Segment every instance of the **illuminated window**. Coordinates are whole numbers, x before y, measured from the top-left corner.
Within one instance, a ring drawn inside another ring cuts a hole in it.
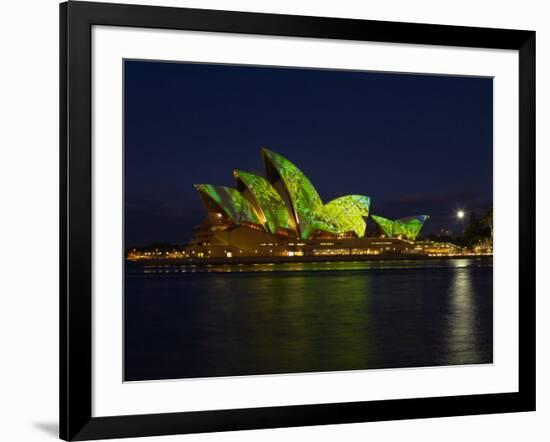
[[[346,255],[350,255],[350,249],[314,249],[313,251],[313,255],[316,256],[333,256]]]

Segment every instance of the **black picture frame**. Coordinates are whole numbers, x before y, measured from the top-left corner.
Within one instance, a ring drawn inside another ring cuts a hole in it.
[[[69,1],[60,5],[60,437],[65,440],[82,440],[299,426],[527,411],[535,409],[535,31],[528,31],[298,16]],[[519,392],[505,393],[272,407],[139,415],[92,417],[92,138],[91,30],[93,25],[151,28],[352,40],[518,50],[519,54],[519,214],[519,275]]]

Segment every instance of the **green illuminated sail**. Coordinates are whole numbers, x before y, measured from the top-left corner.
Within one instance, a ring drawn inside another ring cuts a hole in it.
[[[377,224],[387,237],[401,237],[409,240],[414,241],[418,235],[425,222],[429,217],[426,215],[413,216],[399,219],[394,221],[376,215],[372,215],[372,218]]]
[[[383,217],[375,215],[370,216],[380,228],[384,234],[384,235],[388,237],[392,237],[393,235],[393,229],[394,225],[393,221]]]
[[[259,219],[250,203],[240,192],[235,189],[223,186],[216,186],[208,184],[199,184],[194,186],[201,194],[205,198],[207,203],[211,201],[237,225],[247,222],[257,224],[261,224]]]
[[[298,232],[301,239],[307,239],[317,230],[321,230],[333,233],[338,233],[338,229],[334,222],[325,214],[324,206],[320,197],[316,190],[308,178],[291,162],[282,156],[264,148],[262,152],[266,168],[267,178],[271,183],[279,192],[294,216]]]
[[[279,227],[284,229],[295,230],[291,216],[282,198],[266,178],[258,175],[240,170],[234,170],[234,176],[237,181],[239,187],[242,187],[242,191],[249,190],[251,202],[255,210],[265,229],[271,233],[274,234]]]
[[[358,237],[364,237],[366,229],[366,223],[364,217],[368,217],[370,206],[370,197],[361,195],[348,195],[342,197],[336,198],[325,205],[325,211],[330,218],[334,221],[338,228],[339,233],[351,232],[355,232]]]
[[[394,236],[402,236],[410,240],[415,240],[423,226],[425,222],[429,217],[426,215],[421,215],[417,216],[413,216],[399,219],[394,222]]]

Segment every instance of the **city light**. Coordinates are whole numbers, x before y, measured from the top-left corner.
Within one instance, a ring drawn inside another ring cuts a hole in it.
[[[463,210],[459,210],[457,213],[457,217],[460,219],[463,219],[465,215],[465,212]]]

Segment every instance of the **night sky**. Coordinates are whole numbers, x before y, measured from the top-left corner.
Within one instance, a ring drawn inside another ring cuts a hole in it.
[[[458,208],[483,214],[492,203],[492,79],[480,78],[201,64],[125,61],[125,234],[127,247],[165,242],[183,244],[192,238],[192,229],[204,219],[205,211],[193,184],[203,183],[234,186],[232,171],[236,168],[264,173],[259,148],[266,147],[293,161],[311,180],[324,202],[345,194],[363,194],[371,196],[371,212],[391,219],[420,214],[431,215],[422,232],[433,233],[443,229],[461,229],[455,215]]]

